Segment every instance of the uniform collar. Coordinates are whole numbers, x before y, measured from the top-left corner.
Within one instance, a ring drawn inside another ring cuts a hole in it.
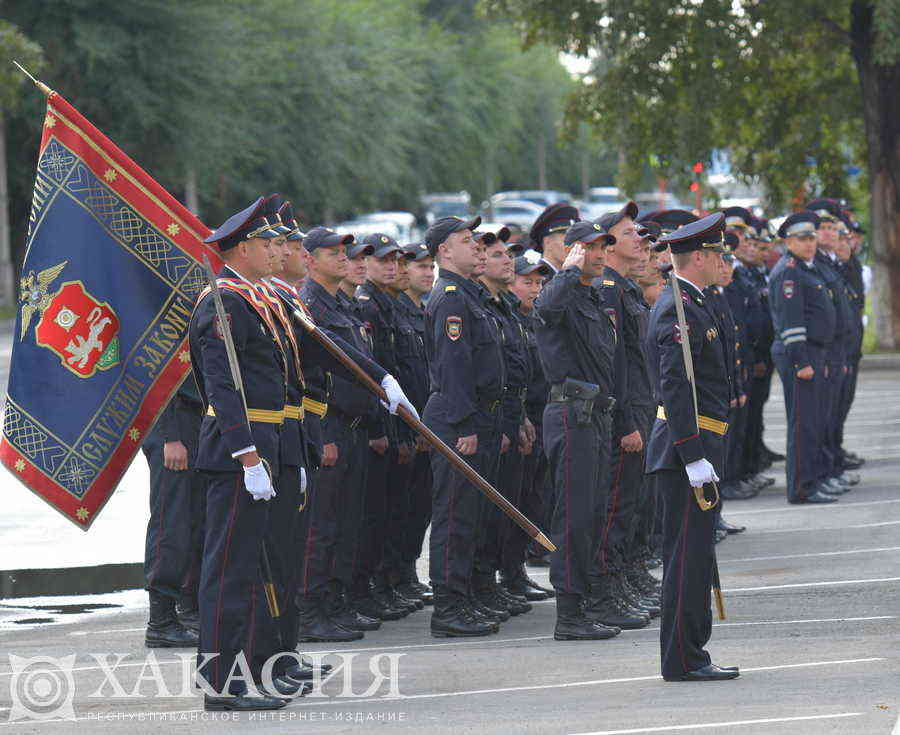
[[[241,274],[233,267],[229,265],[225,265],[222,270],[222,273],[225,274],[225,277],[228,277],[227,272],[234,274],[234,276],[243,282],[250,286],[256,291],[256,283],[246,278]]]
[[[339,304],[337,298],[331,294],[320,284],[311,278],[308,278],[304,286],[304,290],[309,292],[310,296],[316,297],[322,301],[331,308],[338,308]],[[340,289],[337,294],[341,294]]]
[[[680,275],[676,274],[677,277],[680,282],[689,286],[693,289],[693,295],[696,301],[698,299],[702,302],[703,297],[704,295],[703,290],[687,279]]]

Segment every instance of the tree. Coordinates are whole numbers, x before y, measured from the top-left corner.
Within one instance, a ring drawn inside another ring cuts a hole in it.
[[[795,0],[789,3],[758,0],[530,0],[482,0],[489,13],[512,19],[526,46],[543,41],[578,55],[598,54],[598,62],[570,104],[569,116],[592,123],[624,154],[623,184],[632,186],[651,158],[659,174],[684,182],[694,161],[708,159],[714,149],[729,149],[738,172],[759,178],[768,186],[771,207],[783,208],[820,193],[835,196],[853,195],[846,172],[848,164],[865,161],[870,191],[870,225],[875,267],[877,340],[884,349],[900,345],[900,37],[900,0]]]
[[[19,108],[24,85],[32,86],[29,80],[9,62],[0,66],[0,305],[10,307],[16,299],[15,280],[16,273],[12,255],[9,212],[6,141],[6,116]],[[43,65],[43,56],[40,46],[27,38],[13,25],[0,20],[0,59],[15,60],[34,73],[39,73]],[[26,94],[33,90],[25,89]]]

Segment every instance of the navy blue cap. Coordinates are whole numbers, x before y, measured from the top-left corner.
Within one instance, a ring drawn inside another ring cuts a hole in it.
[[[828,198],[821,198],[809,202],[804,208],[814,212],[819,217],[820,222],[824,220],[828,221],[831,220],[836,221],[840,219],[842,209],[840,205],[836,200]]]
[[[730,229],[734,228],[747,229],[753,228],[754,217],[748,209],[738,206],[732,206],[721,210],[725,218],[725,226]]]
[[[215,243],[220,251],[224,252],[237,246],[240,242],[256,238],[272,239],[278,236],[277,232],[271,228],[270,224],[263,214],[264,197],[259,197],[253,204],[228,218],[225,222],[204,239],[203,243]]]
[[[638,207],[635,202],[630,201],[616,212],[610,212],[603,215],[595,220],[604,230],[608,231],[626,217],[635,220],[638,214]]]
[[[368,256],[373,254],[375,250],[372,245],[357,241],[354,240],[353,242],[347,245],[347,254],[349,259],[354,259],[360,256]]]
[[[432,257],[427,245],[423,242],[415,242],[403,246],[403,249],[409,260],[418,261],[422,260],[428,257]]]
[[[819,228],[820,219],[816,213],[811,210],[804,210],[790,214],[783,222],[778,229],[778,236],[783,239],[793,235],[810,234],[814,234],[815,230]]]
[[[553,271],[552,267],[545,261],[541,258],[535,259],[530,259],[524,255],[518,255],[514,261],[514,270],[516,275],[529,275],[536,272],[544,276],[551,275]]]
[[[558,202],[547,207],[537,218],[532,225],[530,232],[530,237],[534,244],[534,249],[539,252],[543,251],[542,241],[545,236],[558,232],[564,232],[572,225],[580,219],[578,209],[566,202]]]
[[[362,242],[372,246],[374,257],[383,258],[393,253],[401,253],[402,249],[394,238],[381,233],[373,233],[366,236]]]
[[[650,222],[654,222],[658,224],[662,233],[670,233],[684,225],[697,221],[698,217],[689,211],[681,209],[671,209],[667,210],[655,210],[641,217],[638,221],[641,225]]]
[[[438,219],[429,227],[425,234],[425,243],[432,255],[436,254],[438,248],[440,244],[444,243],[451,234],[464,230],[469,230],[474,232],[481,223],[481,217],[477,216],[470,220],[466,220],[453,216]]]
[[[566,230],[565,239],[565,245],[570,246],[578,242],[586,244],[590,244],[601,238],[605,238],[605,245],[611,245],[616,242],[616,238],[606,232],[602,225],[596,222],[583,220],[575,223]]]
[[[304,239],[304,247],[310,252],[321,247],[334,247],[340,245],[349,245],[355,242],[352,234],[340,234],[329,228],[319,226],[310,230]]]
[[[665,234],[660,238],[655,246],[655,250],[662,250],[668,246],[673,254],[685,253],[697,250],[710,250],[714,252],[723,252],[723,235],[725,224],[725,215],[721,213],[715,213],[691,223],[685,225],[670,233]]]

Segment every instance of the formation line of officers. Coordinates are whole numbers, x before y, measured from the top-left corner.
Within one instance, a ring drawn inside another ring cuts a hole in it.
[[[786,458],[787,499],[792,503],[831,503],[860,480],[851,471],[864,461],[843,448],[843,423],[853,401],[862,343],[863,282],[858,257],[863,230],[839,201],[821,198],[783,220],[776,236],[785,253],[774,263],[769,225],[738,206],[701,218],[683,210],[661,210],[639,217],[635,203],[587,222],[566,202],[547,207],[528,233],[481,230],[481,219],[442,218],[430,225],[422,242],[401,245],[384,233],[357,239],[321,226],[301,232],[290,202],[273,193],[232,216],[207,238],[225,262],[217,280],[228,323],[221,323],[208,287],[198,298],[189,333],[191,371],[142,446],[152,469],[145,569],[150,600],[147,647],[197,647],[199,680],[208,710],[274,709],[307,692],[314,677],[329,672],[297,653],[304,642],[347,643],[432,605],[429,629],[434,637],[487,637],[543,599],[554,598],[556,640],[601,641],[661,619],[661,668],[666,681],[737,678],[738,668],[715,666],[705,648],[711,633],[710,592],[714,543],[744,530],[696,503],[693,489],[717,483],[725,501],[747,500],[775,481],[762,472]],[[551,536],[558,550],[547,556],[440,454],[394,415],[402,404]],[[786,457],[763,444],[763,410],[776,369],[783,383],[788,425]],[[306,314],[386,391],[384,405],[292,318],[296,309]],[[680,284],[697,396],[694,410],[668,268]],[[232,377],[224,344],[228,333],[235,344],[246,405]],[[549,588],[530,578],[525,564],[549,566]],[[428,581],[416,574],[428,534]],[[650,571],[662,564],[662,582]]]

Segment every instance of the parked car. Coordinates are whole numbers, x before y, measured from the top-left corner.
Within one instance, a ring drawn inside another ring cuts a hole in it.
[[[505,200],[495,204],[490,208],[485,210],[481,215],[484,220],[517,225],[524,230],[528,230],[534,221],[543,211],[545,207],[526,200]]]
[[[638,218],[654,210],[684,209],[689,211],[693,208],[684,204],[674,195],[669,192],[660,192],[646,192],[635,195],[634,199],[639,209]]]
[[[417,226],[417,221],[415,215],[409,212],[397,211],[379,211],[360,215],[356,219],[362,222],[387,223],[392,223],[397,229],[400,234],[396,238],[400,244],[405,244],[420,239],[421,232]],[[390,234],[386,232],[383,234]]]
[[[402,238],[400,229],[395,222],[387,221],[378,221],[363,219],[355,219],[338,223],[332,228],[337,232],[342,234],[349,233],[359,240],[370,234],[380,233],[392,237],[402,244]]]
[[[495,206],[500,203],[504,203],[511,200],[516,201],[529,201],[539,206],[542,210],[546,207],[561,201],[571,201],[572,195],[563,192],[550,190],[520,190],[518,191],[503,191],[495,193],[491,198],[491,203]],[[487,208],[487,202],[482,207]]]
[[[424,211],[426,223],[430,226],[435,220],[449,216],[457,216],[463,218],[469,217],[471,213],[471,198],[468,192],[462,191],[455,193],[433,193],[422,195],[421,200]]]

